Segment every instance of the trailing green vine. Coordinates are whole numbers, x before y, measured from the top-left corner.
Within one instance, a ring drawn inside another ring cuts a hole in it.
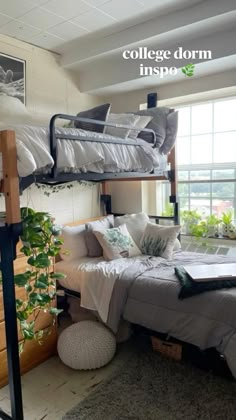
[[[43,193],[43,194],[49,197],[52,193],[53,194],[63,191],[62,190],[70,189],[69,190],[73,188],[78,184],[85,187],[91,187],[96,184],[94,182],[78,180],[79,181],[74,181],[70,183],[65,183],[53,185],[47,184],[43,184],[35,183],[36,187],[44,192]]]
[[[52,272],[51,268],[53,263],[53,258],[59,254],[61,246],[63,242],[59,237],[60,233],[60,228],[54,224],[52,217],[48,213],[42,212],[37,212],[29,208],[21,208],[21,215],[23,226],[23,233],[21,237],[23,245],[21,251],[27,258],[28,267],[24,273],[15,275],[14,278],[16,285],[25,289],[26,293],[25,299],[16,299],[16,304],[17,318],[20,326],[20,330],[23,340],[20,344],[20,352],[23,351],[24,345],[27,340],[35,340],[41,345],[44,336],[50,334],[55,323],[57,315],[62,311],[55,307],[56,287],[56,279],[64,278],[65,276],[60,273]],[[37,330],[36,321],[42,312],[46,312],[50,314],[52,318],[51,325],[45,330]]]

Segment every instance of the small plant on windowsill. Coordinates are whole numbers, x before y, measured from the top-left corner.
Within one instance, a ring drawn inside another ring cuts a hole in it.
[[[181,212],[181,222],[183,223],[184,227],[184,233],[187,235],[192,235],[192,227],[193,227],[199,223],[200,220],[201,222],[201,215],[195,210],[185,210]]]
[[[228,211],[228,212],[222,214],[222,235],[228,237],[232,239],[236,239],[236,228],[233,223],[233,213],[232,211]]]
[[[50,268],[53,262],[53,258],[59,254],[63,241],[57,236],[61,233],[59,227],[55,225],[51,216],[47,213],[41,212],[37,212],[29,208],[21,208],[21,215],[23,226],[23,233],[21,237],[23,246],[20,251],[27,257],[28,268],[24,273],[15,275],[14,279],[17,286],[25,289],[26,295],[25,299],[16,299],[17,318],[19,322],[20,332],[23,338],[20,344],[20,352],[23,351],[24,345],[27,340],[36,340],[41,344],[45,335],[49,335],[56,321],[56,317],[62,311],[55,308],[56,288],[55,283],[56,279],[63,278],[64,274],[51,272]],[[51,325],[45,330],[38,330],[36,322],[42,312],[48,312],[51,316]]]

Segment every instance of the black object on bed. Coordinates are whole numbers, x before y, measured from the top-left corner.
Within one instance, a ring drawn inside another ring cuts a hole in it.
[[[228,288],[236,287],[236,280],[231,279],[227,278],[220,280],[212,280],[208,281],[200,282],[193,281],[189,275],[183,267],[179,266],[180,267],[175,267],[175,273],[180,283],[181,287],[178,297],[179,299],[183,299],[209,291],[218,290]]]

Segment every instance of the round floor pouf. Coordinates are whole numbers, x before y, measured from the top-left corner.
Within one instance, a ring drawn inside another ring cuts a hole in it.
[[[93,321],[82,321],[72,325],[64,330],[61,334],[58,340],[58,353],[61,360],[64,364],[74,369],[83,370],[97,369],[105,365],[110,362],[114,355],[116,350],[116,341],[115,337],[110,330],[106,328],[103,324]]]

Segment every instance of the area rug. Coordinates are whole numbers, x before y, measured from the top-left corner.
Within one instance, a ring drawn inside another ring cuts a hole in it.
[[[142,348],[134,351],[128,360],[107,380],[101,384],[77,406],[64,416],[63,420],[193,420],[236,420],[236,382],[215,376],[209,372],[203,371],[189,364],[176,362],[165,358],[149,348]]]

